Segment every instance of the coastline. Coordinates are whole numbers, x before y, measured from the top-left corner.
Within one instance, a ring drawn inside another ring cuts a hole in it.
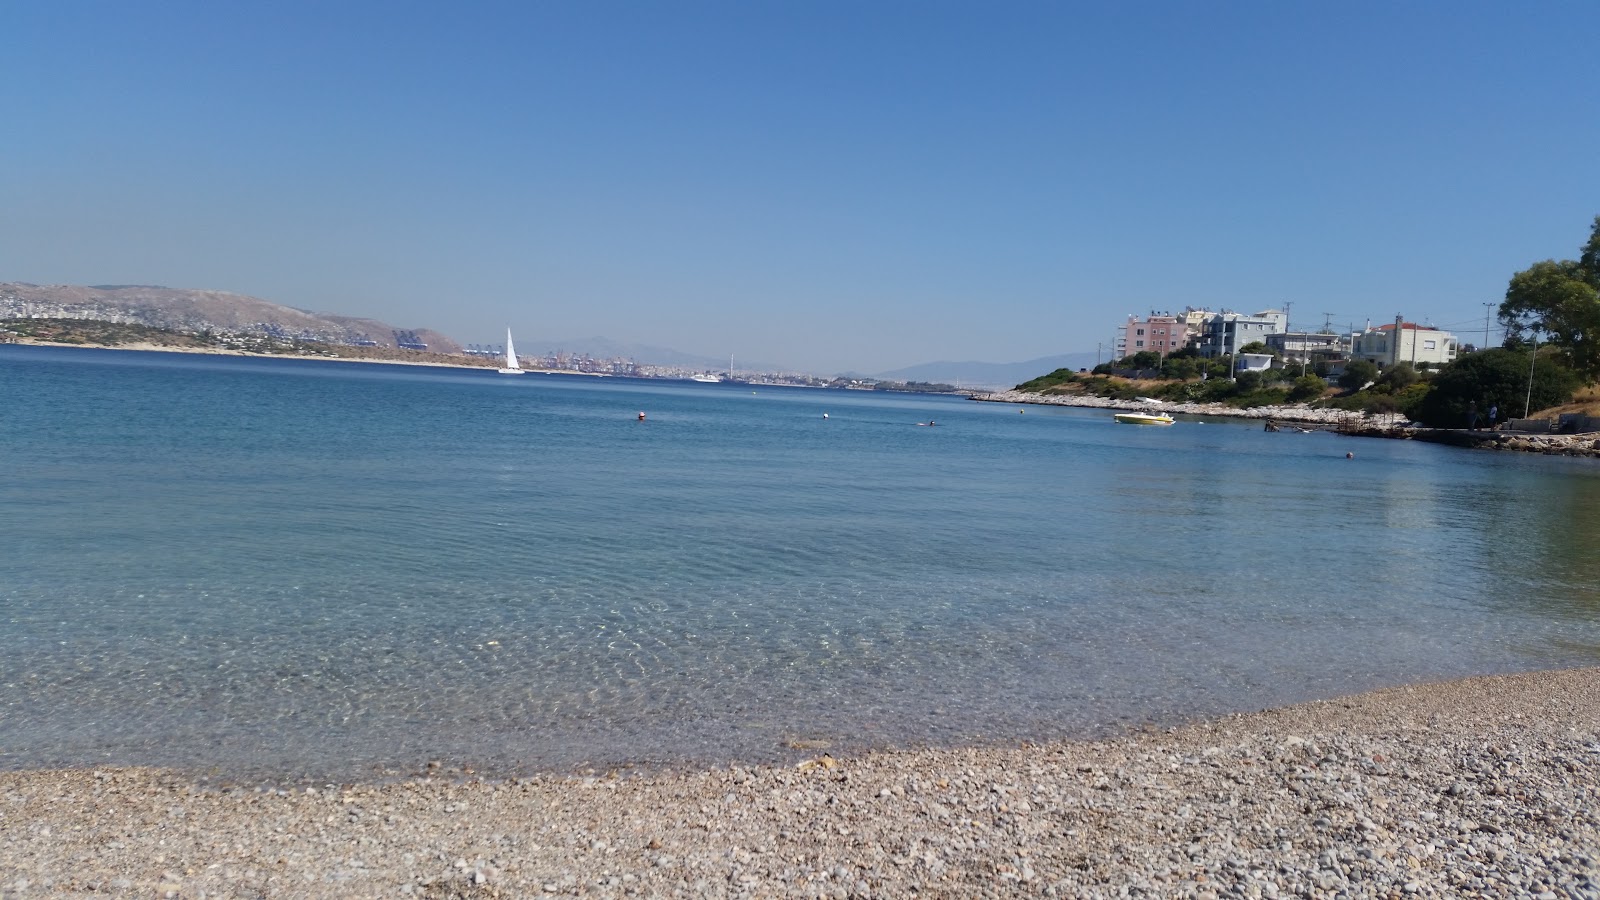
[[[278,359],[380,364],[495,371],[498,364],[494,362],[479,364],[454,363],[431,360],[417,360],[368,357],[347,357],[306,354],[280,354],[260,353],[226,348],[173,346],[144,343],[134,343],[114,345],[91,343],[69,344],[23,338],[10,342],[15,345],[68,349],[90,349],[141,352],[159,352],[240,357],[259,359]],[[522,371],[532,374],[590,375],[596,377],[607,377],[601,374],[549,369],[529,368]]]
[[[1299,404],[1240,408],[1221,403],[1177,402],[1162,402],[1150,404],[1077,394],[1041,394],[1012,390],[972,396],[977,401],[1136,411],[1155,410],[1175,414],[1251,419],[1271,419],[1310,424],[1340,424],[1359,422],[1368,427],[1397,428],[1406,424],[1407,419],[1399,413],[1369,415],[1342,410],[1314,408]]]
[[[141,769],[0,772],[0,893],[8,897],[134,894],[141,896],[514,897],[538,895],[651,896],[1114,896],[1145,892],[1160,896],[1600,896],[1600,667],[1494,676],[1396,688],[1101,740],[1003,748],[880,752],[836,760],[824,755],[792,768],[754,767],[619,778],[603,773],[490,782],[433,779],[300,790],[201,789],[174,773]]]
[[[1600,458],[1600,433],[1543,434],[1493,430],[1434,429],[1412,425],[1404,415],[1395,413],[1373,415],[1295,405],[1266,406],[1241,409],[1217,403],[1165,402],[1150,404],[1084,395],[1041,394],[1012,390],[972,396],[976,401],[1116,410],[1157,411],[1176,414],[1258,420],[1273,419],[1290,425],[1334,426],[1342,435],[1413,440],[1471,449],[1501,450],[1578,457]]]

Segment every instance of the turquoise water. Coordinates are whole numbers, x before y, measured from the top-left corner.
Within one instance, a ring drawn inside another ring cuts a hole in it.
[[[1600,466],[1591,461],[1466,451],[1405,442],[1263,432],[1257,424],[1189,419],[1164,430],[1113,425],[1107,412],[984,404],[950,398],[278,360],[0,345],[0,768],[131,763],[185,766],[226,776],[357,778],[415,771],[432,759],[489,772],[789,760],[794,740],[830,740],[836,750],[1079,736],[1446,676],[1600,663]]]

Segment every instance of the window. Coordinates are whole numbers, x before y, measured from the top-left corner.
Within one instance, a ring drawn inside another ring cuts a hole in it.
[[[1141,340],[1135,342],[1135,347],[1143,347],[1145,342]]]
[[[1145,334],[1145,329],[1141,328],[1136,330],[1136,334],[1141,336]]]
[[[1436,340],[1426,340],[1424,343],[1424,349],[1429,350],[1436,350]]]

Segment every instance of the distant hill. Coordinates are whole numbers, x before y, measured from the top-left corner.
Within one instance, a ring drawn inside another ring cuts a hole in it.
[[[369,340],[375,346],[398,349],[402,343],[423,344],[432,352],[459,354],[462,346],[443,334],[424,328],[400,328],[378,320],[304,311],[253,297],[219,291],[191,290],[142,285],[103,285],[99,286],[37,285],[17,282],[0,284],[0,318],[41,318],[90,319],[184,332],[221,332],[285,336],[337,344],[363,344]]]
[[[976,387],[1006,389],[1061,368],[1092,368],[1096,363],[1095,354],[1083,352],[1059,355],[1012,363],[966,362],[951,362],[945,361],[925,363],[878,374],[877,378],[893,381],[910,381],[954,384],[964,387]]]

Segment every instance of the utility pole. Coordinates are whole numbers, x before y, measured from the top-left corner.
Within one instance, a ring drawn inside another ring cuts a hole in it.
[[[1482,302],[1486,309],[1485,318],[1484,341],[1482,349],[1488,349],[1489,343],[1490,317],[1490,311],[1496,304],[1491,301]]]
[[[1537,339],[1538,335],[1537,331],[1531,331],[1533,347],[1533,350],[1530,356],[1530,370],[1525,401],[1524,419],[1528,418],[1530,414],[1531,400],[1531,393],[1534,375],[1534,371],[1537,355]]]
[[[1288,341],[1288,336],[1292,331],[1289,317],[1292,304],[1290,301],[1284,301],[1284,308],[1285,316],[1284,325],[1285,341]],[[1285,352],[1288,353],[1288,344],[1285,342]],[[1302,364],[1302,376],[1304,373],[1304,364]],[[1302,353],[1304,349],[1304,345],[1302,340]]]
[[[1334,314],[1327,312],[1323,313],[1325,320],[1323,328],[1323,333],[1331,333],[1331,319]]]
[[[1096,368],[1098,368],[1101,363],[1101,355],[1103,344],[1102,342],[1097,341],[1097,351]]]

